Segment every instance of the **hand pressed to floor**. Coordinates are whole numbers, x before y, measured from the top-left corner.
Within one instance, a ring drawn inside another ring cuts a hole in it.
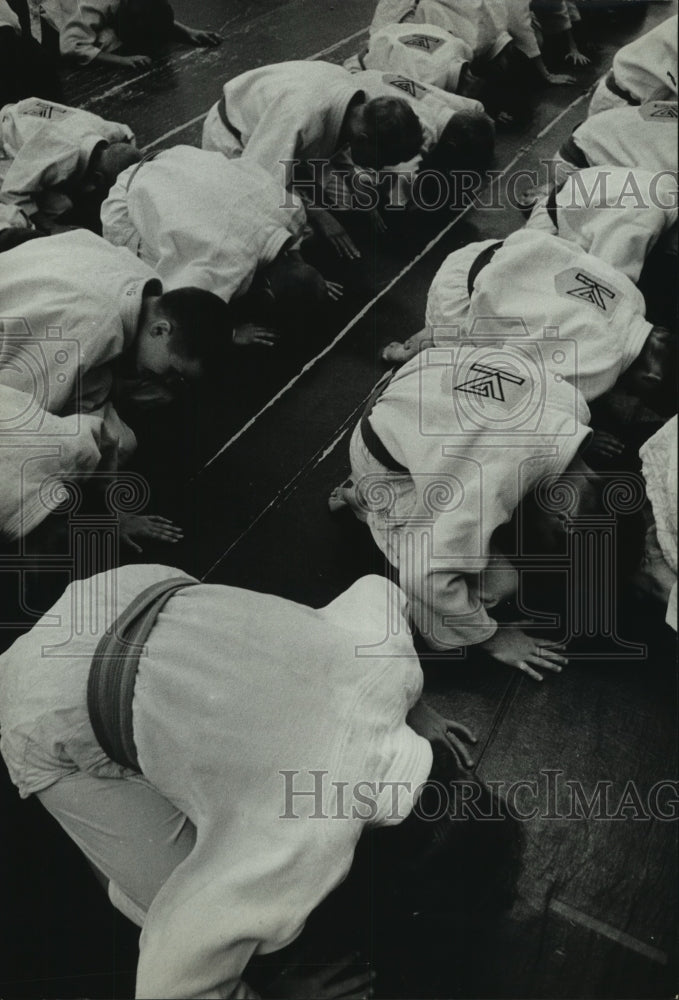
[[[350,955],[315,973],[303,973],[304,966],[286,968],[270,985],[266,992],[266,996],[279,1000],[358,1000],[372,996],[372,988],[371,984],[374,974],[367,968],[357,974],[349,975],[350,970],[356,965],[356,956]]]
[[[477,739],[466,726],[444,717],[421,699],[411,710],[407,717],[407,723],[416,733],[433,743],[439,743],[450,749],[460,765],[465,768],[472,768],[474,763],[464,743],[476,744]]]
[[[561,654],[565,651],[565,647],[534,638],[526,634],[517,624],[506,627],[502,627],[487,641],[479,645],[493,658],[525,673],[537,681],[543,681],[543,676],[535,668],[559,673],[568,662],[567,658]]]
[[[120,539],[140,554],[143,550],[138,541],[149,540],[158,541],[173,544],[183,539],[183,531],[169,520],[160,516],[131,514],[120,514],[119,521]]]

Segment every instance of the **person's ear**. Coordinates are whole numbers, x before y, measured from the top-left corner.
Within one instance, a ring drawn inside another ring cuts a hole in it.
[[[150,332],[152,337],[169,338],[172,332],[172,324],[168,319],[160,318],[154,322]]]

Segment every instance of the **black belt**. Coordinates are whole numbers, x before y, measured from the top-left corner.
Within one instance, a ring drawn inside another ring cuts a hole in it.
[[[610,92],[624,100],[627,103],[632,106],[641,106],[641,101],[633,96],[630,92],[619,86],[616,81],[613,70],[611,70],[605,78],[605,85]]]
[[[219,116],[223,124],[226,128],[236,139],[243,146],[241,133],[229,120],[226,109],[226,100],[223,94],[218,103],[217,108]]]
[[[98,743],[109,759],[141,774],[133,735],[132,703],[141,652],[160,612],[169,599],[182,589],[195,585],[199,582],[185,578],[173,578],[161,581],[145,589],[121,614],[98,642],[89,672],[87,688],[87,705],[91,725]]]
[[[585,155],[575,140],[572,134],[561,148],[558,153],[564,160],[581,169],[589,168],[590,164]]]
[[[158,157],[160,151],[155,151],[145,154],[143,157],[134,167],[127,180],[126,186],[126,190],[129,191],[131,185],[137,173],[143,165],[153,160],[157,155]]]
[[[360,423],[360,430],[364,445],[373,457],[390,471],[401,474],[408,474],[409,470],[394,459],[375,431],[370,422],[369,418],[375,405],[390,383],[394,373],[390,372],[378,383],[366,404]]]
[[[497,252],[503,245],[504,240],[491,245],[480,252],[472,264],[469,270],[467,284],[468,296],[471,298],[474,288],[475,281],[479,274],[492,260]]]
[[[557,198],[557,188],[555,184],[550,190],[546,204],[546,209],[551,220],[558,233],[559,226],[558,225]]]

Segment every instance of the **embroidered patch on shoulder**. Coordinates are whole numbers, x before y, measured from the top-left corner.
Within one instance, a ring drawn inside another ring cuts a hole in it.
[[[661,102],[657,101],[641,105],[639,109],[639,113],[644,121],[654,121],[665,122],[676,121],[679,117],[679,113],[677,104],[673,102]]]
[[[555,276],[555,288],[558,294],[562,297],[574,298],[593,307],[600,313],[610,317],[616,312],[622,294],[609,283],[602,281],[597,277],[580,268],[571,268]]]
[[[408,47],[418,48],[431,54],[433,53],[444,44],[445,40],[437,37],[423,34],[414,34],[403,37],[399,39],[400,43]]]
[[[383,82],[387,85],[398,89],[414,99],[420,100],[426,96],[428,92],[427,88],[421,84],[413,80],[403,76],[388,74],[384,74],[383,78]]]

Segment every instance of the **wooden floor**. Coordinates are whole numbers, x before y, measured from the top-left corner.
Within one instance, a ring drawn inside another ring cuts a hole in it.
[[[525,822],[526,846],[519,901],[507,920],[476,940],[474,975],[461,977],[454,968],[436,995],[492,997],[669,997],[677,994],[677,823],[632,818],[635,809],[619,809],[618,819],[569,819],[568,780],[594,796],[598,782],[609,782],[614,810],[632,781],[644,801],[653,785],[676,776],[677,691],[673,647],[660,623],[630,613],[618,626],[626,642],[645,644],[644,654],[628,659],[621,644],[594,649],[584,644],[566,672],[540,685],[496,667],[458,660],[425,662],[429,695],[438,708],[472,727],[479,737],[477,767],[485,780],[538,782],[542,817]],[[326,496],[347,475],[347,436],[382,370],[378,348],[421,328],[428,284],[448,253],[471,240],[509,234],[524,221],[517,211],[473,207],[444,219],[392,220],[387,238],[356,231],[363,256],[358,264],[328,263],[325,275],[343,280],[348,292],[336,313],[294,354],[275,352],[243,358],[218,400],[192,399],[186,410],[141,427],[137,465],[150,479],[153,511],[177,518],[187,533],[183,545],[144,553],[149,561],[175,564],[210,582],[242,586],[321,606],[364,572],[384,572],[384,563],[361,526],[327,513]],[[3,919],[0,997],[132,997],[136,941],[134,929],[111,909],[80,856],[36,802],[20,803],[3,770],[1,785]],[[202,116],[219,95],[222,80],[253,66],[295,57],[341,60],[361,46],[375,0],[201,0],[174,4],[179,19],[224,33],[225,43],[215,51],[177,50],[163,64],[135,77],[94,70],[71,73],[66,81],[67,101],[129,124],[146,149],[199,141]],[[586,114],[586,92],[619,45],[645,27],[612,26],[593,65],[575,88],[553,88],[536,95],[534,119],[521,133],[499,135],[494,185],[501,189],[512,171],[538,168]],[[40,577],[56,591],[69,579],[63,567]],[[38,611],[43,591],[27,580],[27,601]],[[4,646],[24,626],[5,615]],[[663,4],[648,4],[646,28],[664,16]],[[559,794],[551,799],[547,784],[559,770]],[[5,583],[19,579],[5,568]]]

